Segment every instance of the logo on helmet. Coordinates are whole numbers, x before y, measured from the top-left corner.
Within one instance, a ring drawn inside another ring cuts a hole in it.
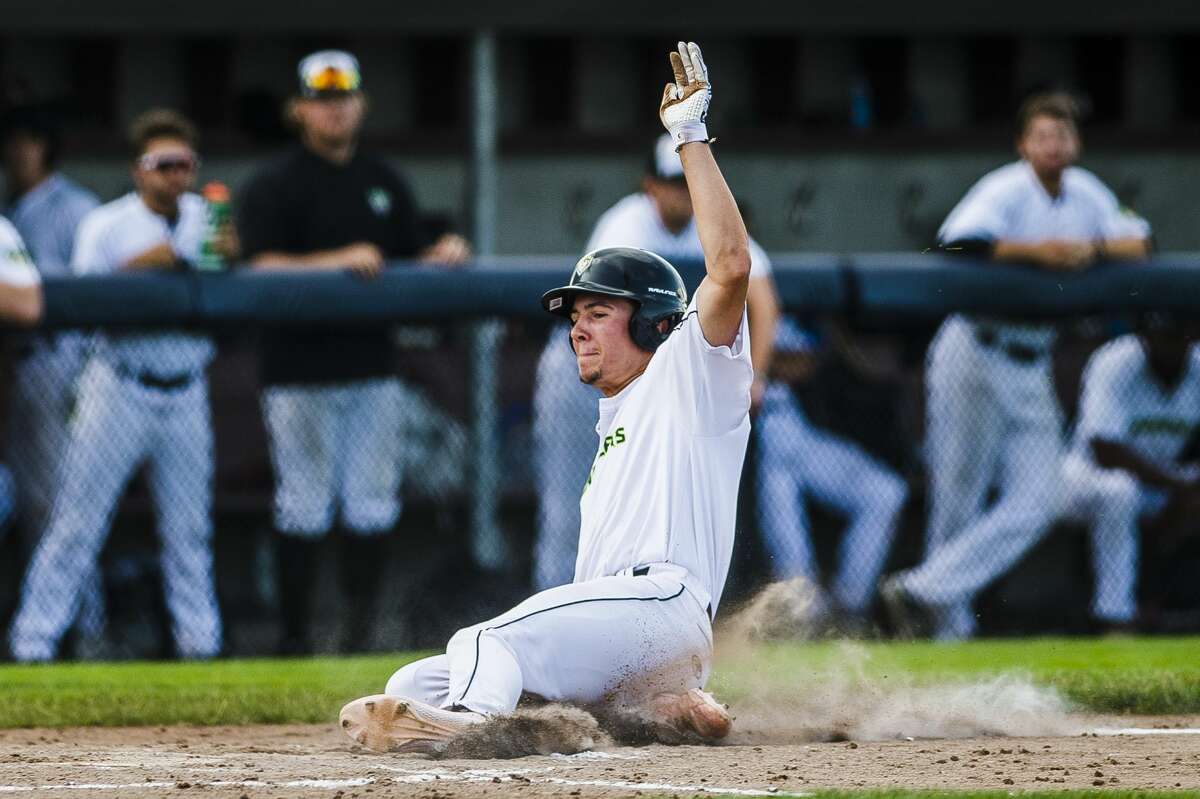
[[[666,295],[672,297],[677,297],[678,295],[673,291],[651,286],[647,287],[648,292]]]
[[[590,266],[594,259],[592,255],[589,254],[582,257],[577,264],[575,268],[575,276],[580,277],[586,269]]]

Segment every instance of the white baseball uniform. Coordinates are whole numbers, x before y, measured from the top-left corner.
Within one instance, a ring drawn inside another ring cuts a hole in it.
[[[41,284],[41,279],[30,258],[29,254],[21,237],[13,225],[5,217],[0,217],[0,292],[6,287],[23,288]],[[0,533],[12,516],[17,504],[17,490],[13,475],[6,466],[0,463]]]
[[[1102,469],[1092,458],[1090,442],[1095,438],[1119,443],[1168,472],[1181,470],[1178,459],[1200,425],[1200,348],[1192,347],[1184,374],[1177,385],[1164,387],[1150,371],[1142,344],[1136,335],[1125,335],[1104,345],[1093,354],[1084,371],[1080,409],[1072,445],[1063,463],[1064,501],[1066,517],[1089,524],[1096,582],[1091,608],[1094,618],[1117,623],[1133,621],[1137,609],[1135,592],[1138,557],[1138,518],[1162,508],[1167,497],[1161,490],[1141,485],[1134,476],[1120,469]]]
[[[7,422],[6,449],[18,490],[21,532],[31,551],[47,524],[58,482],[58,474],[69,439],[69,421],[75,398],[75,388],[87,354],[88,337],[80,331],[38,332],[26,337],[15,369]],[[100,204],[94,194],[56,172],[14,201],[6,213],[26,244],[37,270],[46,277],[62,277],[71,275],[70,265],[78,224],[84,216]],[[96,639],[102,634],[106,618],[101,577],[98,568],[86,579],[76,627],[85,638]]]
[[[115,506],[128,480],[143,462],[149,465],[149,488],[155,504],[162,547],[163,582],[177,651],[184,657],[208,657],[219,653],[222,633],[212,576],[212,519],[213,443],[204,371],[215,351],[208,337],[182,332],[106,333],[97,337],[95,352],[79,380],[77,407],[49,526],[38,545],[24,581],[21,603],[10,630],[11,651],[18,660],[51,659],[76,610],[82,581],[94,565],[105,540]],[[94,210],[81,223],[72,263],[79,274],[111,273],[135,256],[167,240],[184,260],[196,259],[207,228],[207,207],[199,195],[187,194],[179,198],[179,215],[173,224],[150,210],[134,192]]]
[[[385,691],[442,707],[461,706],[483,714],[511,713],[523,691],[554,701],[591,702],[615,695],[634,698],[645,694],[702,687],[709,673],[712,649],[711,618],[719,603],[732,554],[738,488],[749,432],[750,387],[753,379],[746,317],[733,346],[712,347],[704,338],[693,302],[684,318],[652,357],[644,373],[613,397],[599,399],[598,446],[580,503],[581,523],[574,583],[540,592],[494,620],[460,630],[450,640],[446,653],[401,667],[389,681]]]
[[[1058,511],[1062,421],[1052,382],[1051,351],[1055,334],[1053,327],[959,314],[947,318],[931,345],[926,363],[927,407],[926,459],[930,482],[931,510],[927,533],[925,562],[902,577],[904,587],[916,598],[936,607],[940,616],[936,636],[943,639],[970,637],[976,626],[971,604],[975,595],[1014,564],[1044,532]],[[1122,213],[1114,195],[1091,173],[1075,166],[1064,170],[1059,196],[1050,197],[1027,162],[1021,161],[997,169],[979,180],[952,211],[938,233],[942,242],[970,239],[1034,242],[1055,238],[1087,241],[1150,233],[1145,221]],[[996,486],[997,500],[985,509],[987,491]]]
[[[533,430],[535,442],[535,467],[539,488],[538,533],[533,556],[533,586],[538,591],[572,580],[579,526],[579,494],[587,478],[590,462],[585,454],[594,451],[598,442],[592,431],[599,392],[579,381],[575,357],[569,340],[569,325],[555,325],[539,359],[535,381]],[[642,192],[624,197],[600,217],[584,251],[624,245],[641,248],[658,254],[670,261],[677,259],[703,260],[703,254],[694,218],[678,234],[666,229],[651,198]],[[751,241],[752,279],[769,278],[772,269],[767,254],[756,242]]]

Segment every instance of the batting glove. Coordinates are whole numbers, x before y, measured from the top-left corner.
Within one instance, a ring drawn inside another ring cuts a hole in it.
[[[660,108],[660,119],[671,136],[677,151],[684,144],[691,142],[710,142],[705,123],[712,92],[707,69],[697,44],[680,41],[677,52],[671,52],[670,59],[674,75],[674,82],[666,84]]]

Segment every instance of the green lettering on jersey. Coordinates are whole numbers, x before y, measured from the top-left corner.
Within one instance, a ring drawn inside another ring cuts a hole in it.
[[[606,455],[610,449],[626,442],[626,433],[624,427],[620,427],[615,430],[612,435],[606,436],[600,444],[592,465],[586,482],[583,488],[583,493],[585,493],[592,482],[598,461]]]

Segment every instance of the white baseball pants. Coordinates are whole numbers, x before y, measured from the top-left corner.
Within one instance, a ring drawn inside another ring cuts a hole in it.
[[[610,699],[620,704],[638,704],[640,699],[665,691],[680,692],[705,685],[711,668],[712,634],[708,612],[680,580],[681,568],[662,564],[644,576],[614,576],[556,587],[536,594],[501,616],[457,632],[448,643],[446,654],[423,659],[402,667],[389,679],[385,692],[444,708],[459,706],[484,714],[507,714],[514,710],[523,692],[552,701],[591,703]]]
[[[1166,503],[1166,494],[1160,491],[1142,488],[1134,477],[1120,470],[1104,470],[1074,454],[1063,459],[1064,517],[1089,525],[1095,583],[1090,611],[1093,617],[1104,621],[1122,623],[1132,621],[1137,614],[1136,581],[1139,557],[1138,521],[1141,517],[1158,511]]]
[[[52,341],[36,341],[31,355],[17,365],[11,394],[7,434],[7,459],[16,482],[22,532],[30,551],[35,547],[39,536],[46,530],[59,482],[59,472],[69,441],[69,425],[76,396],[77,382],[84,365],[87,342],[82,334],[68,332],[55,335]],[[97,565],[84,576],[77,622],[78,631],[93,638],[102,634],[106,621],[102,575]]]
[[[537,536],[533,554],[533,586],[539,591],[572,582],[574,574],[580,526],[580,497],[599,443],[596,431],[599,391],[579,381],[575,357],[569,342],[569,326],[562,325],[552,330],[538,363],[533,400],[534,463],[539,495]]]
[[[898,518],[908,492],[903,479],[852,442],[813,427],[786,385],[771,385],[756,424],[760,457],[758,476],[759,522],[776,580],[786,580],[800,575],[819,585],[820,581],[803,497],[808,496],[848,517],[849,524],[839,548],[837,573],[832,584],[832,595],[842,608],[859,613],[867,612],[893,539]]]
[[[946,319],[931,345],[925,374],[928,398],[926,453],[931,505],[924,562],[903,576],[903,585],[916,598],[937,608],[940,618],[936,636],[942,640],[969,637],[976,627],[971,604],[976,594],[1009,569],[1044,533],[1060,509],[1059,481],[1062,434],[1061,414],[1053,388],[1049,356],[1033,363],[1022,363],[976,341],[973,323],[957,315]],[[988,490],[994,485],[999,492],[994,504],[985,508]]]
[[[212,657],[220,651],[222,632],[212,575],[211,526],[213,443],[205,379],[199,375],[189,386],[172,391],[145,387],[131,379],[121,378],[100,358],[92,358],[80,378],[77,407],[50,522],[35,551],[24,580],[20,605],[10,631],[11,652],[19,660],[45,660],[53,657],[59,641],[74,618],[85,579],[95,568],[96,560],[109,531],[112,514],[128,480],[142,463],[148,464],[149,489],[155,505],[162,548],[162,575],[176,648],[183,657]]]
[[[340,505],[342,521],[350,532],[367,535],[387,533],[395,524],[401,512],[401,504],[403,392],[398,378],[384,378],[321,386],[277,386],[263,391],[263,406],[275,476],[274,518],[277,530],[287,534],[316,537],[329,533]]]

